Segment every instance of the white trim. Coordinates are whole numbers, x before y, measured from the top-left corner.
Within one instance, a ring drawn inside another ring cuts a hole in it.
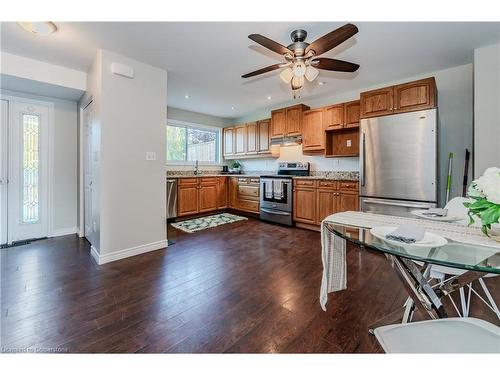
[[[215,126],[206,125],[202,124],[189,122],[173,119],[168,119],[167,117],[167,125],[187,126],[190,127],[197,128],[203,130],[221,131],[223,128]]]
[[[48,139],[47,144],[48,160],[47,175],[48,173],[47,190],[47,231],[46,236],[48,237],[53,230],[53,195],[54,173],[54,107],[55,107],[53,102],[35,99],[27,98],[20,96],[0,94],[0,98],[9,101],[9,127],[10,125],[10,103],[14,102],[44,106],[48,107]],[[9,242],[12,235],[11,230],[12,225],[8,226],[8,235]]]
[[[125,249],[119,250],[106,254],[101,255],[94,246],[91,246],[91,255],[94,259],[98,265],[100,265],[122,259],[142,254],[148,252],[166,248],[168,245],[167,239],[147,244],[137,246]]]
[[[56,237],[74,234],[78,233],[77,232],[77,227],[69,227],[67,228],[63,228],[55,229],[50,232],[49,233],[49,237]]]

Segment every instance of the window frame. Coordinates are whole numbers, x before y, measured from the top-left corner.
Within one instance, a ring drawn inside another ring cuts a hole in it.
[[[217,162],[199,161],[199,166],[219,166],[223,165],[222,160],[222,127],[212,126],[202,124],[187,122],[179,120],[167,119],[166,127],[170,125],[173,126],[188,128],[207,131],[212,131],[216,133],[216,153]],[[196,161],[181,160],[166,160],[166,164],[170,166],[194,166]],[[167,143],[167,136],[165,133],[165,137]],[[165,127],[165,132],[168,130]]]

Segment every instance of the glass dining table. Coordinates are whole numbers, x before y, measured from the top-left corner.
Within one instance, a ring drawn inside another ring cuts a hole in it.
[[[442,300],[444,297],[466,285],[488,274],[500,274],[500,247],[489,247],[448,241],[446,245],[438,247],[422,247],[403,244],[399,245],[392,241],[388,242],[372,234],[371,229],[328,222],[323,225],[331,233],[360,246],[380,252],[387,257],[409,295],[408,299],[404,306],[369,326],[370,331],[379,326],[400,322],[408,322],[416,309],[420,309],[428,314],[431,319],[436,319],[449,317]],[[442,268],[454,269],[453,275],[443,282],[432,282],[431,273],[432,268]]]

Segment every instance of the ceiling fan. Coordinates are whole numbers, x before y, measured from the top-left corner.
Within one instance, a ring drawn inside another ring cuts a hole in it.
[[[349,23],[321,37],[310,44],[305,41],[308,33],[304,30],[294,30],[291,34],[291,39],[293,43],[286,47],[266,37],[259,34],[252,34],[247,37],[272,51],[282,55],[287,62],[271,65],[255,71],[242,75],[242,78],[248,78],[282,68],[287,68],[280,73],[281,79],[286,83],[291,85],[292,90],[299,90],[304,84],[304,78],[311,82],[317,77],[319,73],[318,69],[345,72],[354,72],[359,68],[358,64],[348,62],[340,60],[318,57],[337,46],[353,36],[358,32],[358,28],[354,25]]]

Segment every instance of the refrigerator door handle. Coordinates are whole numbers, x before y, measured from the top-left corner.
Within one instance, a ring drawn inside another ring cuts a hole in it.
[[[365,186],[365,138],[365,134],[363,131],[361,134],[361,144],[360,163],[360,171],[361,169],[360,184],[361,186]]]
[[[406,207],[413,208],[418,208],[425,209],[430,207],[431,206],[427,203],[417,204],[419,203],[409,203],[395,202],[391,202],[386,200],[370,199],[363,199],[362,201],[365,203],[370,203],[383,205],[392,206]]]

